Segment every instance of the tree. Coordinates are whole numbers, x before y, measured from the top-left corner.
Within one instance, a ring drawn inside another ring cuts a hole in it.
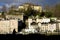
[[[55,7],[55,11],[54,12],[57,17],[60,17],[60,4],[56,4]]]
[[[32,15],[35,17],[40,14],[40,12],[35,10],[32,10]]]
[[[19,9],[18,11],[19,13],[23,13],[24,11],[24,9]]]
[[[16,10],[16,6],[14,5],[12,5],[9,9],[8,15],[9,14],[15,14],[16,12],[15,8]]]
[[[28,16],[32,16],[36,17],[37,16],[39,12],[31,8],[31,6],[30,4],[25,12],[24,10],[25,16],[30,17]]]
[[[28,6],[27,10],[24,10],[24,19],[23,17],[25,23],[26,18],[27,20],[29,16],[31,16],[33,12],[31,6]]]
[[[44,8],[48,11],[52,12],[54,17],[55,17],[59,18],[60,16],[60,3],[58,4],[53,5],[49,6],[47,6]]]
[[[31,14],[33,11],[31,7],[32,6],[28,6],[27,10],[24,11],[25,15],[27,16],[31,16]]]
[[[44,16],[48,18],[53,16],[53,13],[51,12],[43,12],[43,11],[37,15],[39,15],[39,17],[44,17]]]
[[[54,13],[50,12],[45,12],[45,17],[49,17],[47,18],[52,17],[52,14]]]
[[[45,13],[43,11],[38,15],[41,17],[45,16]]]

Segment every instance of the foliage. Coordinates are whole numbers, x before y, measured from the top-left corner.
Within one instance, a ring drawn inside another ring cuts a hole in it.
[[[42,12],[38,14],[40,17],[44,17],[44,16],[48,18],[53,16],[51,15],[54,13],[50,12]]]
[[[37,15],[38,11],[32,9],[30,5],[25,12],[24,10],[25,16],[29,17],[30,16],[34,16],[35,17]]]
[[[53,16],[58,18],[59,17],[60,19],[60,3],[57,3],[57,4],[49,6],[47,6],[44,8],[48,11],[51,11],[53,14]]]
[[[25,10],[24,12],[26,16],[31,16],[32,9],[28,8],[26,12]]]
[[[4,12],[2,12],[2,15],[4,15]]]
[[[16,12],[15,8],[16,10],[16,6],[14,5],[10,7],[9,10],[8,14],[15,14]]]
[[[24,9],[19,9],[19,13],[23,13],[24,11]]]
[[[45,12],[45,16],[49,18],[50,17],[52,17],[52,12]]]
[[[45,14],[46,13],[42,12],[38,15],[41,17],[45,16]]]

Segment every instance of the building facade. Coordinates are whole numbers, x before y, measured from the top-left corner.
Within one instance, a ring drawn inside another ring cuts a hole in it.
[[[50,19],[48,18],[38,19],[34,20],[30,18],[28,20],[28,28],[32,30],[35,29],[36,30],[38,28],[40,32],[52,32],[56,31],[56,26],[57,28],[56,23],[50,23]]]

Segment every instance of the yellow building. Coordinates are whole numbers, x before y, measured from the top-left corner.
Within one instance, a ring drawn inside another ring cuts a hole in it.
[[[23,9],[27,10],[28,7],[30,7],[35,10],[41,12],[42,12],[42,6],[38,5],[35,5],[30,3],[26,3],[21,5],[17,8],[19,9]]]

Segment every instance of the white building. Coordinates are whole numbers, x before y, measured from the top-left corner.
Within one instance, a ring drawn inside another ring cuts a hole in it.
[[[31,29],[35,29],[39,28],[39,31],[44,32],[50,32],[48,31],[53,32],[56,30],[56,23],[50,23],[50,19],[48,18],[36,19],[34,20],[30,18],[28,20],[28,28]]]
[[[49,24],[48,25],[48,31],[49,31],[53,32],[56,31],[56,23],[51,23]]]
[[[60,20],[57,20],[58,24],[57,22],[57,28],[60,32]]]

